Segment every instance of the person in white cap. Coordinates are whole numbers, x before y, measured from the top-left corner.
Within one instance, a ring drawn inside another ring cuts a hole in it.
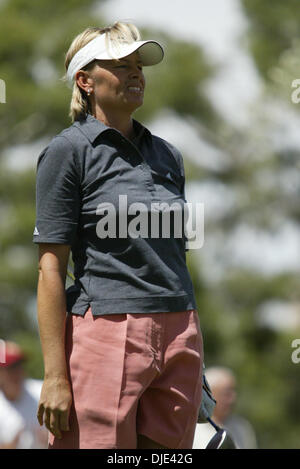
[[[202,365],[202,338],[192,283],[186,264],[186,237],[174,222],[167,237],[161,231],[160,221],[167,211],[166,206],[174,206],[182,214],[185,202],[184,187],[185,181],[182,155],[170,143],[154,135],[131,116],[143,104],[145,85],[143,67],[158,64],[164,56],[162,45],[152,40],[142,41],[138,29],[132,24],[118,22],[107,28],[89,28],[75,38],[66,55],[66,78],[73,87],[70,111],[73,124],[55,137],[39,157],[37,171],[37,212],[33,240],[39,247],[38,314],[45,369],[45,377],[38,410],[38,420],[50,430],[49,449],[191,448],[201,399]],[[74,284],[65,291],[65,282],[70,251],[74,262]]]

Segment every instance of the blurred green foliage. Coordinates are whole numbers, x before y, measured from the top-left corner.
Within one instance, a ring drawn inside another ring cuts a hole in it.
[[[147,124],[163,109],[167,109],[191,124],[197,133],[229,157],[229,164],[216,171],[194,163],[184,153],[187,183],[192,180],[200,185],[206,181],[222,184],[235,193],[235,205],[217,218],[209,217],[205,229],[205,237],[220,236],[220,246],[216,263],[222,265],[225,274],[212,280],[208,277],[202,255],[190,250],[186,255],[193,280],[204,338],[206,366],[221,365],[230,367],[237,374],[239,389],[238,411],[252,422],[257,434],[259,446],[266,448],[299,448],[299,366],[291,362],[291,341],[300,335],[300,328],[277,330],[259,321],[259,309],[266,301],[277,300],[300,304],[299,272],[290,271],[269,275],[241,266],[233,266],[222,246],[223,241],[230,238],[237,227],[245,224],[272,234],[287,221],[300,222],[299,204],[295,202],[298,189],[284,192],[278,189],[283,175],[298,170],[299,155],[289,149],[277,150],[265,139],[266,120],[257,112],[256,126],[238,130],[219,116],[205,91],[207,82],[216,72],[201,47],[171,37],[164,32],[144,29],[144,38],[154,36],[163,43],[167,51],[166,59],[158,68],[145,70],[147,85],[145,104],[136,114],[136,118]],[[106,24],[105,19],[95,17],[95,3],[89,0],[39,1],[11,0],[0,3],[0,78],[5,80],[7,89],[6,104],[0,104],[0,263],[0,338],[15,340],[23,346],[28,356],[27,371],[32,377],[43,378],[43,367],[37,327],[35,298],[38,273],[37,247],[32,243],[35,214],[35,170],[11,167],[7,164],[11,149],[16,145],[27,145],[27,149],[42,147],[57,133],[70,124],[68,109],[71,92],[60,79],[64,73],[64,55],[74,36],[87,27]],[[265,2],[241,0],[249,22],[249,49],[265,82],[265,97],[274,90],[274,69],[285,70],[285,54],[294,57],[299,49],[293,41],[299,37],[299,12],[297,0]],[[278,80],[284,98],[286,82]]]

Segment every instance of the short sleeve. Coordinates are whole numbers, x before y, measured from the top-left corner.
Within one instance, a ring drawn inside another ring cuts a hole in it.
[[[78,168],[76,164],[76,156],[72,146],[68,139],[62,136],[56,136],[39,156],[37,165],[36,180],[36,222],[33,235],[33,243],[45,243],[72,244],[77,230],[81,204],[80,189],[80,178]]]

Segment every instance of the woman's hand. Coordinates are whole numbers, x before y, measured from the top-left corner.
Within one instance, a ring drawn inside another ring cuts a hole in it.
[[[46,427],[56,438],[61,439],[62,437],[61,431],[69,431],[69,417],[72,400],[72,396],[69,381],[64,377],[47,377],[44,381],[38,408],[37,418],[40,425],[44,423]]]

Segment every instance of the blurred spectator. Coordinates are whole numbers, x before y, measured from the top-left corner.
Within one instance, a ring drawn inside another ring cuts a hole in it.
[[[212,392],[213,396],[217,402],[213,413],[212,418],[216,424],[226,429],[238,449],[256,449],[257,446],[255,433],[250,423],[243,417],[233,414],[233,411],[236,400],[236,379],[233,373],[230,369],[222,367],[214,367],[205,369],[205,375]],[[193,448],[200,449],[205,448],[209,441],[216,432],[210,423],[198,423],[196,426]]]
[[[0,363],[0,449],[38,449],[47,448],[47,431],[43,428],[39,426],[36,415],[38,403],[41,391],[42,381],[30,379],[26,379],[23,363],[25,359],[25,355],[19,346],[12,342],[5,342],[5,350],[4,363]]]

